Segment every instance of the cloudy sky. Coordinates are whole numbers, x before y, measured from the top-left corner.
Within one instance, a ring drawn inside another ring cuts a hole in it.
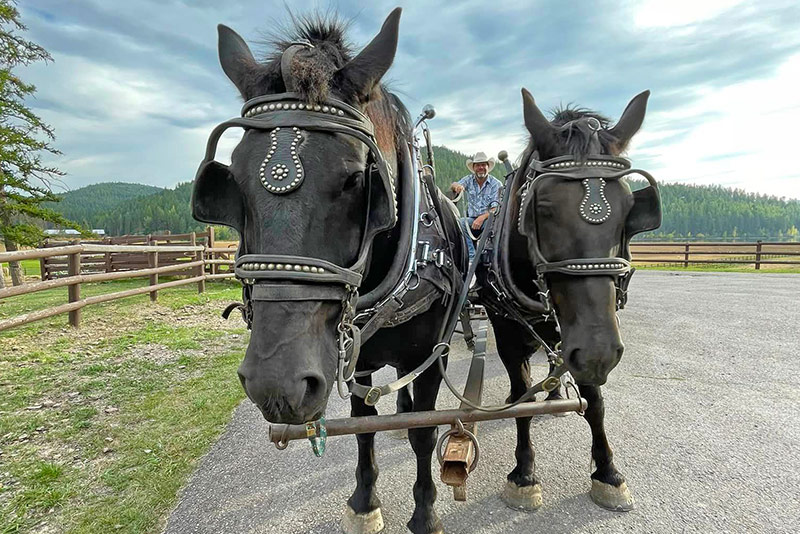
[[[290,3],[295,12],[330,8],[353,20],[349,37],[359,47],[370,41],[393,6],[403,6],[399,50],[387,79],[414,115],[429,102],[439,111],[431,125],[437,142],[466,153],[508,151],[514,157],[524,145],[520,86],[528,87],[544,110],[569,102],[593,108],[616,120],[631,97],[647,88],[652,91],[647,118],[628,155],[662,181],[716,184],[800,199],[800,165],[795,158],[800,132],[800,3],[795,0],[638,0],[388,1],[326,0]],[[29,37],[49,50],[56,61],[27,68],[19,74],[39,88],[30,105],[57,130],[57,146],[64,154],[54,162],[69,174],[64,182],[71,189],[101,181],[132,181],[168,187],[192,179],[212,126],[239,113],[240,98],[218,66],[215,25],[222,22],[236,29],[258,51],[266,31],[289,18],[282,0],[126,0],[20,0],[19,6]]]

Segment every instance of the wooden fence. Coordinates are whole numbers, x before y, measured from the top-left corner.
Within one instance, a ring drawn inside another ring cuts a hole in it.
[[[772,242],[759,241],[751,242],[635,242],[630,245],[634,263],[657,265],[680,265],[686,268],[693,264],[715,264],[754,265],[755,269],[759,270],[766,265],[800,266],[800,242]]]
[[[69,313],[69,323],[76,327],[80,325],[81,309],[87,306],[136,295],[149,293],[151,301],[156,301],[159,290],[197,283],[199,293],[204,291],[206,281],[233,277],[232,266],[234,262],[229,256],[236,252],[229,248],[193,244],[183,245],[118,245],[75,242],[71,244],[21,251],[0,253],[0,263],[33,259],[44,259],[53,260],[53,265],[66,265],[66,276],[55,277],[0,290],[0,299],[66,286],[68,290],[68,303],[43,310],[32,312],[0,321],[0,331],[47,318],[58,314]],[[143,287],[85,298],[81,298],[81,284],[135,278],[148,277],[149,285]],[[120,270],[98,271],[96,258],[123,255],[128,262],[125,269]],[[173,276],[187,276],[187,278],[159,283],[159,274]],[[86,263],[92,268],[85,270],[84,257],[93,260]],[[219,269],[224,266],[225,272]]]
[[[189,247],[202,245],[206,247],[206,251],[216,250],[214,228],[209,226],[205,232],[181,234],[172,234],[168,232],[163,234],[131,235],[116,237],[107,237],[101,240],[89,241],[80,241],[81,244],[102,245],[123,245],[180,246],[184,245]],[[106,273],[137,270],[149,267],[149,258],[141,253],[123,251],[86,252],[81,255],[82,273]],[[40,272],[42,281],[69,276],[69,264],[66,256],[49,256],[40,258]],[[195,253],[188,251],[167,252],[162,250],[159,255],[159,266],[182,264],[193,259]],[[49,239],[42,245],[46,248],[63,247],[76,242]],[[206,259],[230,259],[234,250],[219,252],[209,252]],[[211,263],[206,266],[211,275],[219,271],[218,264]],[[189,275],[191,271],[170,273],[174,276]]]

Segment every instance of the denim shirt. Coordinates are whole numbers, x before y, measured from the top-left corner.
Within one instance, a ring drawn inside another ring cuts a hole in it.
[[[496,177],[489,175],[481,188],[478,184],[477,179],[473,173],[464,177],[457,182],[465,188],[467,195],[468,204],[467,213],[468,217],[477,217],[488,212],[491,202],[500,201],[500,191],[503,185]]]

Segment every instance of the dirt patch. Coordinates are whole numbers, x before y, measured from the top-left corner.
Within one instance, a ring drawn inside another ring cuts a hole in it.
[[[173,363],[177,361],[180,355],[178,352],[171,350],[165,346],[160,344],[149,344],[140,345],[133,347],[125,354],[125,358],[131,358],[143,360],[162,365]]]

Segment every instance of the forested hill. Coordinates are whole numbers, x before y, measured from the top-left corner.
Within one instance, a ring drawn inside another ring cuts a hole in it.
[[[98,228],[97,224],[100,216],[113,210],[118,206],[132,199],[152,195],[162,190],[161,188],[135,183],[107,182],[87,186],[64,193],[60,202],[56,203],[47,203],[46,206],[60,212],[67,218],[90,228]]]
[[[141,234],[155,233],[166,230],[176,233],[184,233],[203,230],[207,226],[197,221],[192,218],[190,205],[192,188],[192,182],[178,184],[174,189],[164,189],[155,194],[130,200],[121,205],[116,209],[102,214],[98,219],[99,227],[104,229],[108,235]]]
[[[661,184],[664,218],[662,228],[641,237],[721,239],[737,237],[745,239],[776,238],[800,239],[800,201],[753,194],[717,186],[702,186],[675,184]],[[103,228],[110,235],[133,233],[145,234],[168,230],[174,233],[182,233],[204,229],[204,225],[192,219],[190,205],[192,183],[180,184],[173,189],[161,189],[133,184],[109,184],[90,186],[67,195],[81,193],[87,206],[79,205],[89,213],[88,206],[97,205],[104,196],[115,197],[107,191],[135,196],[85,220],[86,225],[93,228]],[[467,155],[441,147],[435,147],[435,157],[437,184],[443,189],[469,173],[465,165]],[[220,239],[236,239],[234,232],[223,231],[218,234]],[[502,164],[498,162],[492,174],[503,180]],[[148,188],[156,193],[145,196],[136,195],[137,186],[139,194]],[[63,202],[54,206],[58,211],[71,206]],[[81,217],[74,212],[64,213],[81,222]],[[95,191],[97,195],[85,194],[85,190]]]
[[[800,201],[755,194],[719,186],[668,184],[660,184],[663,208],[663,225],[658,231],[645,234],[641,237],[686,238],[692,237],[725,238],[800,238]],[[440,188],[445,189],[453,182],[470,173],[465,165],[467,155],[442,147],[434,147],[436,181]],[[499,161],[491,174],[504,181],[505,168]],[[632,184],[635,189],[644,186],[644,181],[641,185]]]

